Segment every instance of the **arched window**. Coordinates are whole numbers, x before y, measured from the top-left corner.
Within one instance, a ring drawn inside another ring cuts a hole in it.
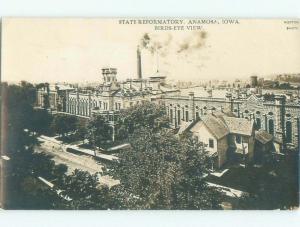
[[[273,135],[274,135],[274,123],[273,119],[269,119],[269,133]]]
[[[86,111],[85,115],[88,116],[90,106],[89,105],[87,100],[85,103],[86,107]]]
[[[292,141],[292,125],[291,121],[287,121],[286,124],[286,141],[287,143],[291,143]]]
[[[189,112],[187,111],[185,111],[185,117],[187,119],[185,119],[187,123],[189,120]]]
[[[260,118],[256,118],[256,128],[259,129],[261,128],[261,119]]]
[[[173,109],[170,109],[170,121],[173,122]]]

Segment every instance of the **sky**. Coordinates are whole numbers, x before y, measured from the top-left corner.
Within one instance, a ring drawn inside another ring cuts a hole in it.
[[[183,20],[185,30],[155,30],[154,24],[120,24],[118,19],[110,19],[88,18],[83,19],[65,18],[5,18],[2,25],[2,65],[1,69],[2,81],[16,81],[25,80],[31,82],[102,82],[101,67],[114,67],[118,69],[117,79],[137,78],[137,59],[136,54],[137,46],[140,46],[142,57],[142,70],[144,78],[154,75],[158,68],[160,75],[166,75],[169,80],[198,81],[217,79],[221,80],[248,79],[252,74],[261,77],[274,74],[291,73],[300,73],[300,41],[299,24],[287,24],[282,20],[245,20],[238,20],[238,24],[224,24],[221,19],[212,24],[198,23],[198,30],[189,31],[186,26],[191,26],[188,19]],[[288,26],[297,28],[287,30]]]

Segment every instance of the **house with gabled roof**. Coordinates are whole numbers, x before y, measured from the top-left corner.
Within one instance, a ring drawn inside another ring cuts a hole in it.
[[[190,131],[197,140],[205,145],[209,155],[214,158],[214,168],[221,168],[231,157],[238,156],[242,157],[245,161],[247,160],[249,161],[253,159],[254,145],[254,122],[243,118],[239,118],[228,115],[224,113],[217,113],[203,116],[202,118],[196,121],[188,127],[185,127],[185,131]],[[180,129],[181,133],[184,131]]]
[[[229,147],[228,140],[227,136],[229,135],[229,131],[227,127],[223,121],[219,118],[211,115],[207,115],[200,120],[195,123],[190,129],[190,131],[197,140],[205,145],[208,152],[209,156],[214,157],[214,168],[219,168],[227,161],[227,157],[226,153]]]

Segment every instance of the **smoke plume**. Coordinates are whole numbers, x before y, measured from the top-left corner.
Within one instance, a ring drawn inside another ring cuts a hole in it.
[[[192,35],[188,37],[180,43],[179,42],[179,47],[177,51],[177,53],[181,53],[183,52],[197,50],[201,48],[205,45],[205,42],[207,37],[207,33],[204,31],[198,31],[192,34]]]
[[[163,37],[159,38],[155,35],[150,35],[149,33],[145,33],[142,38],[141,41],[141,47],[147,50],[152,54],[156,53],[162,57],[165,57],[169,52],[169,47],[171,43],[172,39],[172,35],[168,33],[166,37]]]

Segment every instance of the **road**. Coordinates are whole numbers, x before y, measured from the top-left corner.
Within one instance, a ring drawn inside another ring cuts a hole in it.
[[[102,171],[103,165],[102,165],[90,156],[86,155],[77,155],[66,151],[67,145],[63,144],[60,142],[54,140],[50,140],[44,139],[39,138],[40,142],[41,142],[40,146],[36,146],[35,152],[42,152],[49,155],[53,156],[52,160],[54,160],[56,164],[64,164],[68,166],[68,170],[67,174],[71,174],[75,169],[79,169],[90,172],[91,174],[100,173],[101,175]],[[115,186],[113,185],[119,184],[119,181],[113,179],[109,176],[100,176],[99,179],[100,184],[104,184],[110,187]]]

